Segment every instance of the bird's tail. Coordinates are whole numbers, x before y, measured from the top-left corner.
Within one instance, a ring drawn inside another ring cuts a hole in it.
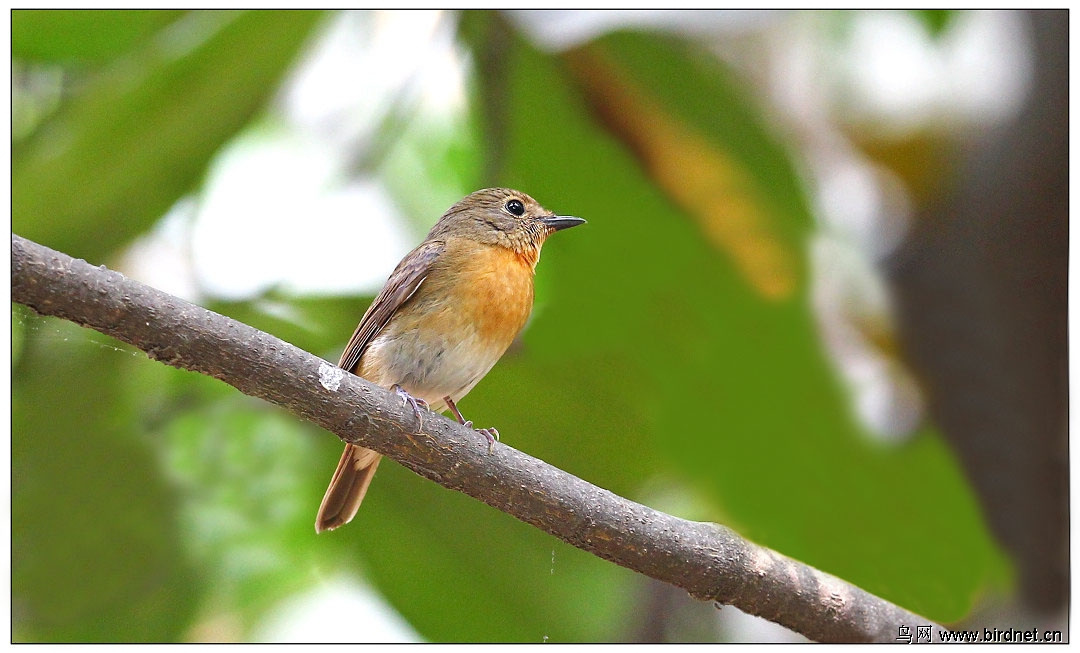
[[[315,527],[317,533],[334,529],[351,521],[357,512],[371,482],[382,455],[372,450],[354,445],[347,444],[318,511]]]

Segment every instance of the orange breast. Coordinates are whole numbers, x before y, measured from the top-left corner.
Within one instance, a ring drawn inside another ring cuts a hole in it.
[[[415,397],[426,399],[437,411],[442,405],[442,398],[449,396],[456,401],[465,395],[496,363],[527,321],[533,302],[533,264],[509,249],[458,239],[448,240],[446,248],[414,295],[397,312],[364,353],[360,363],[360,375],[385,387],[398,383]]]
[[[533,270],[531,265],[514,251],[498,246],[470,244],[448,248],[446,260],[447,270],[458,270],[456,274],[444,275],[454,279],[446,288],[462,320],[469,322],[477,337],[504,351],[520,331],[529,317],[533,302]]]

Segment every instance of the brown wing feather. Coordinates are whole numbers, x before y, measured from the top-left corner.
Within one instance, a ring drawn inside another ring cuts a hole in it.
[[[365,313],[341,356],[339,367],[349,371],[353,371],[367,347],[389,321],[399,307],[405,303],[416,291],[427,276],[430,266],[444,250],[445,243],[441,241],[428,241],[423,243],[404,258],[390,276],[382,290]]]
[[[406,303],[427,277],[431,265],[443,251],[444,243],[440,241],[424,242],[407,255],[398,265],[375,300],[365,313],[341,356],[339,367],[349,371],[354,371],[369,344],[388,323],[399,307]],[[316,520],[316,532],[331,530],[348,522],[355,516],[382,456],[376,451],[348,444],[323,499]]]

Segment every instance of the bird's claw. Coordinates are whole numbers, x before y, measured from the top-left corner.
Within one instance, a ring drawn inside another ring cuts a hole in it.
[[[494,443],[500,440],[500,435],[498,429],[494,427],[484,428],[474,428],[472,420],[467,420],[462,425],[468,428],[471,428],[478,433],[484,436],[488,442],[488,453],[490,454],[493,450]]]
[[[395,384],[390,388],[403,400],[402,406],[410,405],[418,422],[417,434],[421,432],[423,427],[422,414],[420,408],[428,409],[429,405],[424,399],[418,398],[411,395],[401,385]]]
[[[499,433],[497,429],[493,427],[488,428],[483,428],[473,429],[477,432],[485,436],[488,442],[488,454],[492,453],[493,449],[494,443],[499,440]]]
[[[465,420],[455,403],[450,397],[445,397],[446,404],[454,414],[460,424],[477,432],[485,436],[488,442],[488,454],[492,452],[495,441],[499,440],[499,432],[495,427],[485,428],[474,428],[472,420]]]

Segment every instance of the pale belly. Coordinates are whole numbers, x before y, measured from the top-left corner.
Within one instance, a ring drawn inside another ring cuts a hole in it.
[[[365,363],[378,361],[377,365],[365,365],[365,378],[384,387],[398,384],[413,396],[427,401],[431,410],[440,411],[446,407],[444,400],[448,395],[455,403],[467,394],[497,362],[506,349],[505,345],[480,342],[475,331],[462,339],[451,340],[433,335],[430,330],[418,329],[396,334],[382,334],[374,339],[364,357]]]

